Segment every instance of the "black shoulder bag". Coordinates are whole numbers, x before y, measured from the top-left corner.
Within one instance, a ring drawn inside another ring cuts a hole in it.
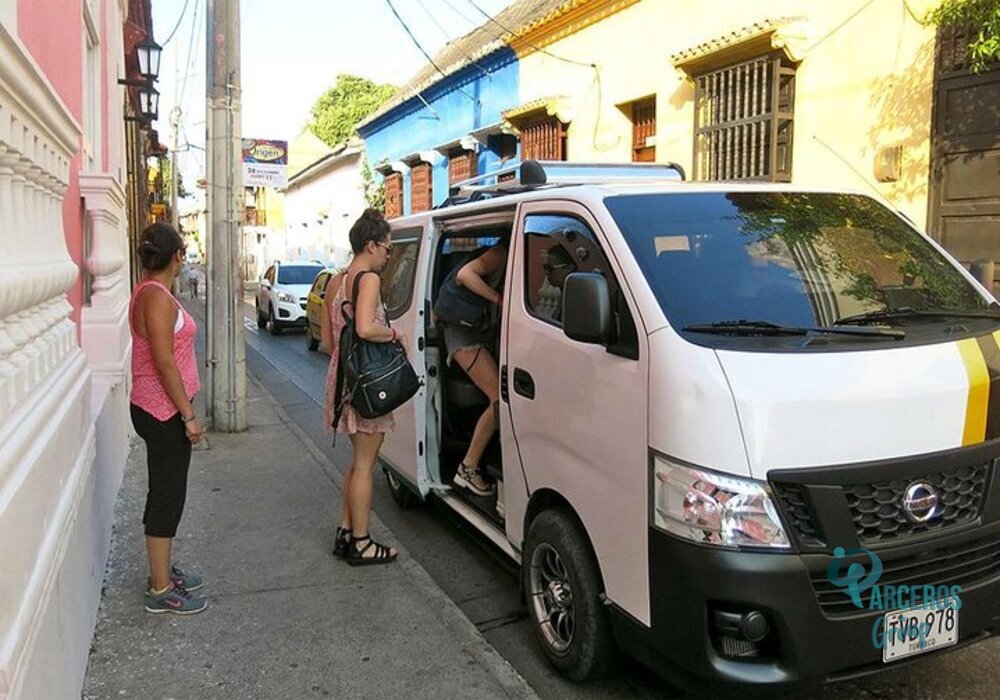
[[[458,273],[464,266],[484,253],[488,249],[484,248],[475,251],[464,259],[452,269],[441,284],[434,305],[434,311],[440,321],[445,324],[473,329],[481,329],[489,323],[489,306],[487,300],[470,290],[460,285],[457,280]]]
[[[400,343],[396,342],[377,343],[364,340],[357,335],[354,315],[348,316],[344,307],[349,304],[355,308],[361,277],[368,272],[361,272],[355,277],[351,300],[342,302],[341,312],[345,320],[340,336],[333,427],[335,431],[343,412],[344,404],[348,402],[363,418],[370,419],[387,414],[407,401],[418,392],[421,384]]]

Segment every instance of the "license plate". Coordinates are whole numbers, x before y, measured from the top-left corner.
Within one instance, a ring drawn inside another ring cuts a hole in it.
[[[920,609],[890,612],[884,615],[883,622],[884,639],[883,652],[883,662],[887,663],[907,657],[947,647],[957,643],[959,610],[954,607],[955,601],[951,599],[950,604],[942,602],[942,608]]]

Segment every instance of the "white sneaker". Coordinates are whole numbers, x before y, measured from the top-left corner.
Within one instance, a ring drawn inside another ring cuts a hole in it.
[[[495,484],[487,484],[487,488],[483,489],[475,485],[474,480],[478,476],[482,479],[480,469],[472,469],[461,462],[452,481],[454,485],[467,489],[478,496],[492,496],[496,488]]]

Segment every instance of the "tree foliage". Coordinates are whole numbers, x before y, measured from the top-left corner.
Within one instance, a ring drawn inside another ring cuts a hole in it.
[[[1000,62],[1000,0],[946,0],[927,15],[926,22],[942,28],[961,27],[970,27],[970,41],[967,47],[967,55],[970,70],[974,73],[979,73],[994,64]]]
[[[332,147],[347,141],[356,133],[356,124],[383,105],[396,91],[396,87],[390,84],[378,84],[362,77],[346,74],[339,74],[335,84],[318,98],[311,110],[312,118],[309,124],[310,130],[319,138]]]

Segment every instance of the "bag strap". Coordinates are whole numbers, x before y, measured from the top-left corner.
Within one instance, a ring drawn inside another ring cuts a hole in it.
[[[349,305],[356,311],[355,301],[358,295],[360,286],[360,281],[364,274],[377,274],[371,270],[365,270],[356,274],[352,286],[352,295],[350,299],[345,299],[341,304],[341,312],[346,323],[352,322],[353,318],[348,316],[345,309],[345,305]],[[388,314],[386,314],[386,325],[391,328],[391,322],[389,321]]]

